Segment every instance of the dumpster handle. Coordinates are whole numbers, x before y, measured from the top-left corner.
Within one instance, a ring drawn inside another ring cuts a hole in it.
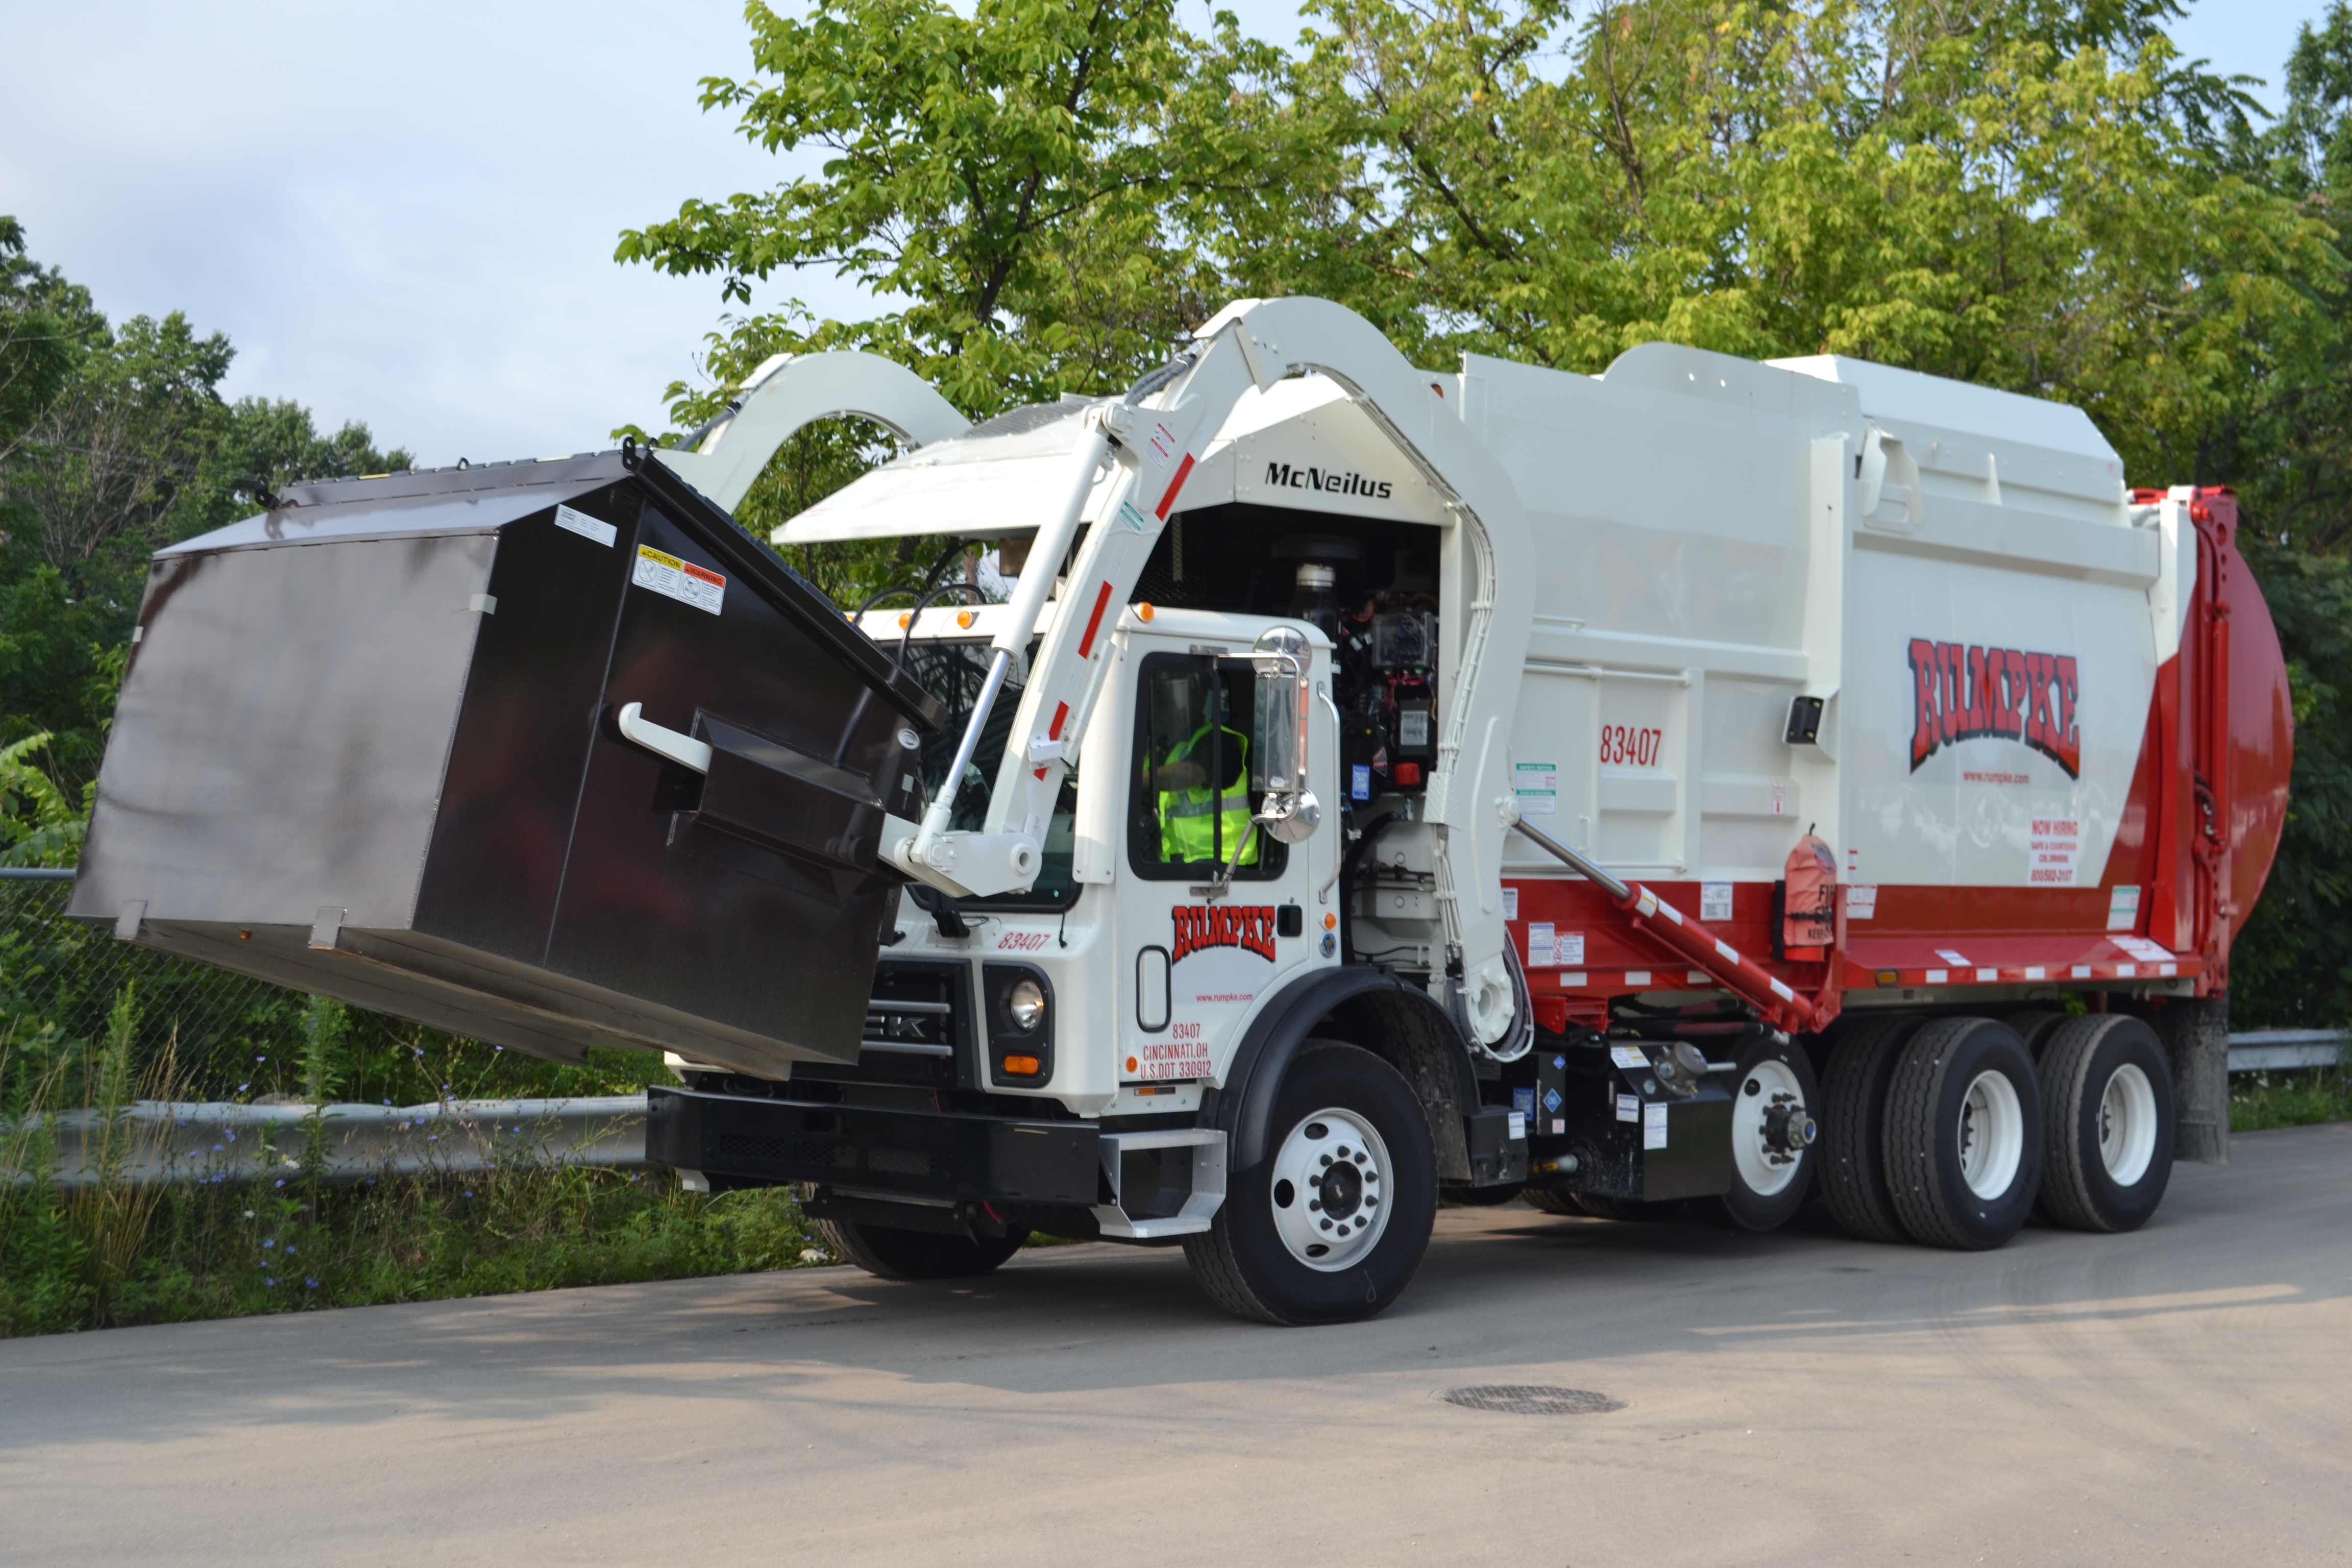
[[[643,719],[641,703],[632,701],[622,706],[616,715],[616,726],[623,738],[656,754],[707,776],[714,754],[710,744]]]

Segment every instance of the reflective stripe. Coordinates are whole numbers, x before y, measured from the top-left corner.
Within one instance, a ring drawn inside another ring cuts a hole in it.
[[[1190,798],[1200,792],[1186,791],[1162,795],[1162,801],[1175,800],[1173,805],[1163,804],[1160,810],[1163,819],[1187,818],[1209,816],[1214,808],[1207,798],[1195,799]],[[1250,812],[1249,797],[1244,795],[1225,796],[1223,809],[1229,814],[1237,811],[1246,815]]]

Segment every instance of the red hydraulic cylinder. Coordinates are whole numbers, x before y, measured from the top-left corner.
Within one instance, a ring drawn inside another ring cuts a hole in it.
[[[1825,991],[1823,998],[1811,1003],[1700,923],[1639,883],[1622,883],[1583,857],[1521,821],[1515,826],[1523,836],[1604,890],[1632,923],[1756,1007],[1775,1026],[1793,1033],[1824,1028],[1837,1014],[1833,991]]]

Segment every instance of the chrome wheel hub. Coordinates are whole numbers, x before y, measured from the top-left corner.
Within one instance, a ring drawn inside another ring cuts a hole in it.
[[[1760,1196],[1776,1196],[1796,1180],[1802,1168],[1803,1151],[1814,1142],[1817,1130],[1794,1072],[1784,1063],[1768,1058],[1754,1066],[1734,1090],[1732,1111],[1733,1147],[1738,1177],[1748,1189]]]
[[[1391,1163],[1384,1142],[1370,1123],[1352,1111],[1334,1108],[1319,1110],[1297,1122],[1285,1138],[1275,1158],[1269,1203],[1276,1231],[1292,1256],[1312,1269],[1334,1272],[1357,1263],[1376,1246],[1387,1224]]]

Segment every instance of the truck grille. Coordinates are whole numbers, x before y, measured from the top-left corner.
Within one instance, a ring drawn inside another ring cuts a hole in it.
[[[865,1021],[862,1046],[865,1050],[951,1058],[955,1053],[959,1029],[957,988],[952,972],[938,964],[885,963],[878,967]]]

